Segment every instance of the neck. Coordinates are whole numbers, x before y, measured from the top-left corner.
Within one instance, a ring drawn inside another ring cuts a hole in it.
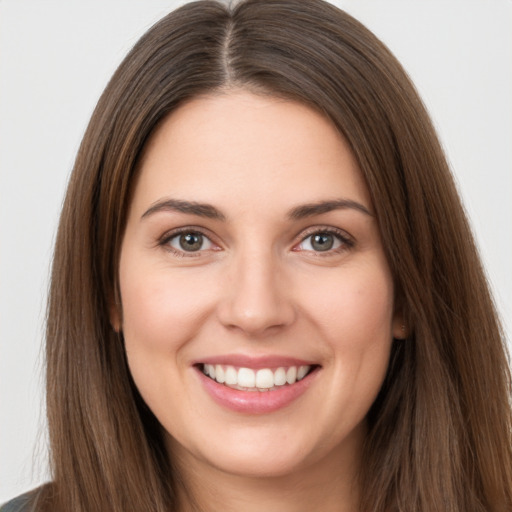
[[[362,443],[362,437],[357,433],[353,433],[361,439],[336,448],[325,457],[309,464],[305,464],[294,472],[283,475],[263,476],[254,477],[229,473],[196,458],[192,456],[176,453],[176,446],[173,446],[173,460],[179,472],[182,486],[178,492],[179,512],[217,512],[221,510],[228,512],[262,512],[309,512],[313,510],[322,510],[322,512],[357,512],[359,500],[359,487],[358,476]]]

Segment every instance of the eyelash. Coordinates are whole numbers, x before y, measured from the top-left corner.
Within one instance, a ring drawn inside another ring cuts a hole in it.
[[[211,242],[212,244],[217,245],[210,239],[213,238],[209,235],[201,228],[193,226],[189,226],[187,227],[179,228],[166,233],[162,236],[158,242],[158,245],[162,247],[167,251],[178,257],[196,257],[201,256],[204,251],[203,250],[193,251],[183,251],[176,249],[169,244],[175,238],[185,234],[195,234],[200,235]]]
[[[316,226],[316,227],[307,229],[302,235],[299,242],[295,243],[292,250],[299,252],[296,247],[304,243],[309,238],[315,235],[332,235],[341,243],[340,247],[333,249],[329,249],[325,251],[309,251],[316,257],[326,257],[341,253],[354,247],[355,243],[353,239],[346,234],[343,230],[331,227]],[[180,257],[196,257],[201,256],[204,250],[192,251],[187,251],[177,250],[169,244],[175,238],[184,234],[197,234],[202,236],[215,245],[210,236],[201,228],[193,226],[188,226],[165,233],[158,241],[158,245],[170,252],[175,256]]]
[[[329,249],[325,251],[307,251],[316,257],[328,257],[342,253],[354,247],[355,243],[353,239],[344,231],[333,227],[327,226],[324,227],[320,226],[316,226],[308,229],[302,235],[300,241],[294,245],[294,248],[304,243],[307,239],[312,237],[315,235],[333,235],[340,243],[340,247],[333,249]],[[298,251],[298,249],[292,249]]]

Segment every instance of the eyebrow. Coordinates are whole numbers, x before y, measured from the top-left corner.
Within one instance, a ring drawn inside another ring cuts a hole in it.
[[[140,217],[143,219],[158,212],[167,211],[174,211],[189,214],[221,221],[225,221],[226,217],[222,212],[211,204],[168,198],[156,202]],[[291,209],[287,215],[290,220],[299,220],[321,214],[340,209],[353,209],[370,216],[374,215],[362,204],[350,199],[336,199],[300,205]]]
[[[337,199],[335,200],[319,201],[319,202],[301,205],[294,208],[288,213],[288,217],[292,220],[298,220],[340,209],[353,209],[370,216],[373,217],[373,215],[367,207],[360,203],[349,199]]]
[[[225,215],[212,205],[198,202],[175,199],[163,199],[165,200],[160,200],[155,203],[142,215],[141,220],[155,213],[163,211],[174,211],[222,221],[226,220]]]

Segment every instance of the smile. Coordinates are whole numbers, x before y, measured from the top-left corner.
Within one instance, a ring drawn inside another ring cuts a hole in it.
[[[255,358],[240,356],[222,356],[207,359],[208,361],[196,362],[193,366],[206,394],[216,403],[222,407],[238,413],[254,415],[268,414],[289,407],[305,394],[311,385],[316,381],[322,367],[320,365],[290,358],[272,357]]]
[[[203,364],[202,369],[203,373],[218,383],[234,389],[245,391],[274,391],[283,386],[292,385],[306,377],[313,367],[309,365],[281,367],[275,369],[267,368],[253,369],[244,367],[236,368],[236,366],[216,364]]]

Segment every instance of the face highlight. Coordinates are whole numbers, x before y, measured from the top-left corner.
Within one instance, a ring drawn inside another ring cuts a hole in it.
[[[129,367],[138,390],[163,427],[171,455],[185,466],[245,476],[280,476],[321,466],[338,467],[340,459],[357,468],[365,427],[364,417],[378,393],[386,371],[393,336],[400,337],[400,318],[394,312],[392,279],[384,254],[368,190],[348,145],[328,120],[300,103],[239,92],[197,98],[180,107],[161,124],[146,148],[131,203],[121,251],[119,274],[122,311],[112,313],[112,323],[123,332]]]

